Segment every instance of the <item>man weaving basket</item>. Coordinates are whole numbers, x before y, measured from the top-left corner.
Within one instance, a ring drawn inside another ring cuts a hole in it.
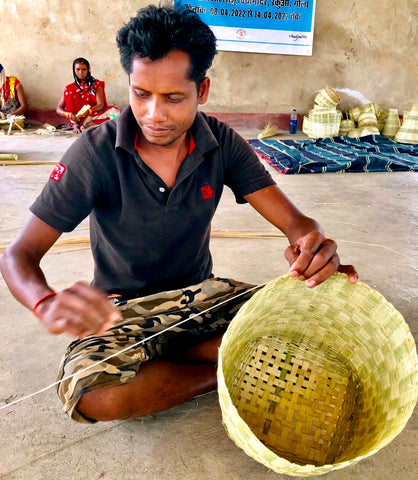
[[[354,266],[340,266],[335,242],[325,237],[319,224],[298,211],[277,186],[246,141],[226,125],[197,111],[207,100],[211,83],[206,74],[216,52],[216,40],[211,30],[193,12],[149,6],[141,10],[118,32],[117,41],[123,66],[129,76],[130,104],[117,119],[87,130],[72,145],[55,168],[43,190],[31,207],[32,216],[20,235],[6,250],[1,263],[2,273],[13,295],[36,315],[51,334],[65,333],[78,337],[68,348],[61,365],[59,378],[75,375],[58,386],[58,393],[66,412],[79,422],[103,421],[147,415],[169,408],[216,387],[216,360],[222,334],[240,306],[252,295],[252,291],[233,299],[252,286],[232,280],[213,277],[209,247],[210,225],[225,185],[231,188],[239,204],[247,202],[288,237],[290,244],[285,253],[290,265],[290,275],[297,276],[310,287],[320,284],[337,270],[346,272],[351,283],[358,281]],[[92,285],[78,282],[58,293],[49,285],[40,267],[40,261],[64,231],[72,231],[88,214],[95,269]],[[134,348],[128,347],[190,316],[189,321]],[[208,314],[200,313],[208,308],[220,304]]]

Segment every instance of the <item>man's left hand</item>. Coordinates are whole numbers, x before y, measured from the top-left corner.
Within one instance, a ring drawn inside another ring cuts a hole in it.
[[[341,265],[339,257],[337,253],[337,246],[335,241],[325,237],[320,231],[313,231],[301,237],[288,247],[285,252],[285,256],[290,265],[289,275],[293,277],[297,277],[301,280],[306,280],[306,287],[312,288],[320,284],[337,271],[348,274],[348,279],[352,284],[356,283],[358,279],[358,275],[353,265]]]

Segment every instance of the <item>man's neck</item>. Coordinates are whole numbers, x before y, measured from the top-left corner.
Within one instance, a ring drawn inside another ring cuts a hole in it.
[[[144,136],[141,131],[138,131],[136,146],[138,151],[146,154],[155,156],[174,163],[182,162],[185,158],[187,156],[189,144],[189,134],[187,132],[173,142],[167,145],[159,145],[148,141]]]
[[[189,148],[189,136],[187,132],[174,142],[168,145],[158,145],[148,142],[140,132],[137,138],[136,147],[143,162],[155,172],[165,183],[170,189],[174,186],[180,166],[187,156]]]

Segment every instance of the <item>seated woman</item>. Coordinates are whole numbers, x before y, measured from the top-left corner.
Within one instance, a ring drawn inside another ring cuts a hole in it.
[[[73,71],[74,82],[66,86],[56,110],[59,115],[67,118],[69,122],[74,128],[74,132],[78,133],[88,127],[102,123],[116,117],[121,112],[117,107],[107,105],[104,82],[96,79],[91,75],[89,62],[84,58],[81,57],[74,60],[72,69]]]
[[[23,128],[24,120],[23,114],[24,115],[28,108],[22,84],[16,76],[7,76],[2,65],[0,63],[0,119],[9,119],[11,115],[14,115],[22,118],[16,119],[13,123],[12,128]],[[9,123],[3,123],[4,127],[5,128],[9,128]]]

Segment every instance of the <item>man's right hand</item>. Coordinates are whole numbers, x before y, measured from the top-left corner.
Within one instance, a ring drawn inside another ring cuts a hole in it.
[[[51,334],[59,334],[66,333],[81,338],[91,335],[100,335],[113,326],[115,322],[121,317],[120,313],[116,307],[109,302],[106,296],[101,290],[82,282],[78,282],[66,289],[65,289],[41,303],[36,310],[36,315]]]

